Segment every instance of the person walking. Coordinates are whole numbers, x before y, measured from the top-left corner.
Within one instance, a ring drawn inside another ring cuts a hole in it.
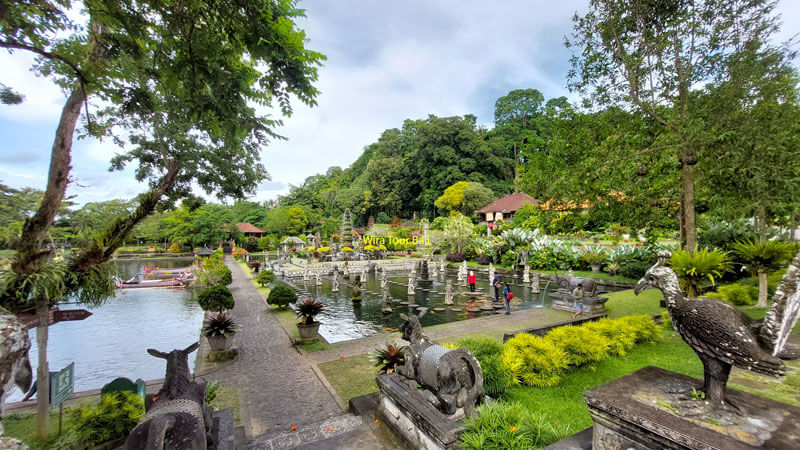
[[[510,314],[510,302],[513,298],[513,293],[510,288],[507,282],[505,285],[503,292],[506,310],[505,314]]]
[[[572,293],[573,300],[575,301],[575,308],[576,310],[572,317],[573,319],[577,317],[583,317],[583,300],[585,295],[583,289],[582,283],[579,283],[576,288]]]
[[[471,292],[475,292],[476,276],[474,273],[474,271],[470,271],[468,277],[468,282],[470,289]]]
[[[501,280],[499,275],[495,274],[494,278],[492,281],[492,286],[494,287],[495,291],[495,298],[496,302],[499,302],[499,295],[501,287]]]

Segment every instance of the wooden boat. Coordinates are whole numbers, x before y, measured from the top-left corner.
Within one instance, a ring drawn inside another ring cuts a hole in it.
[[[185,272],[191,272],[192,268],[190,267],[168,268],[159,268],[157,267],[149,268],[143,265],[141,274],[154,275],[179,275]]]
[[[155,288],[174,288],[181,289],[187,286],[186,280],[180,280],[176,277],[167,279],[153,280],[140,280],[138,275],[129,280],[121,281],[118,286],[119,289]]]

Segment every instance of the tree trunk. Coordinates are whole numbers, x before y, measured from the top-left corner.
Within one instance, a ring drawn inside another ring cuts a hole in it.
[[[767,308],[768,288],[768,276],[767,272],[763,270],[758,270],[759,284],[759,294],[758,301],[756,307],[759,308]]]
[[[686,245],[685,226],[684,221],[685,217],[684,212],[684,205],[685,203],[683,198],[683,194],[681,194],[681,198],[679,204],[679,244],[681,249],[686,249]]]
[[[691,255],[693,255],[696,247],[696,232],[695,209],[695,198],[693,169],[688,160],[688,151],[684,149],[682,152],[682,157],[683,199],[682,203],[684,232],[685,238],[685,250]]]
[[[766,231],[767,233],[766,214],[764,207],[759,207],[756,212],[757,226],[756,230],[757,230],[760,244],[767,241]]]
[[[47,359],[48,327],[49,303],[46,296],[42,295],[40,299],[37,301],[36,312],[39,322],[37,326],[37,349],[38,353],[37,384],[37,435],[41,438],[47,438],[49,429],[49,369]]]

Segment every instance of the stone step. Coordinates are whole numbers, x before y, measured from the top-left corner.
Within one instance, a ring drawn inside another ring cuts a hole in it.
[[[306,448],[341,448],[337,445],[333,446],[328,445],[340,441],[339,437],[366,425],[361,417],[350,414],[343,414],[338,416],[315,423],[304,425],[297,425],[297,430],[279,430],[268,432],[256,437],[247,445],[247,449],[269,450]],[[321,445],[324,441],[329,444]]]

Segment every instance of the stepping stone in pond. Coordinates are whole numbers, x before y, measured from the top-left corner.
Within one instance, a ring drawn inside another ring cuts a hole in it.
[[[410,303],[408,306],[411,308],[416,308],[420,307],[420,305],[415,303]]]
[[[467,308],[467,312],[470,313],[477,313],[481,312],[481,309],[479,308]]]
[[[426,309],[428,308],[424,307],[421,306],[416,308],[417,311],[421,311]]]
[[[401,303],[403,302],[399,299],[393,298],[390,298],[391,302],[396,303]],[[408,303],[407,301],[406,303]]]
[[[400,304],[405,306],[410,305],[410,302],[406,301],[401,301],[399,302]]]
[[[505,309],[505,305],[501,303],[493,303],[492,305],[494,309]]]
[[[460,308],[451,308],[450,311],[455,312],[461,312],[464,310]]]
[[[497,309],[495,310],[495,314],[503,314],[505,313],[504,308],[502,309]]]
[[[446,309],[441,307],[438,307],[431,309],[435,312],[442,312],[446,310]]]
[[[493,311],[495,308],[491,306],[483,306],[479,308],[479,309],[483,311]]]

